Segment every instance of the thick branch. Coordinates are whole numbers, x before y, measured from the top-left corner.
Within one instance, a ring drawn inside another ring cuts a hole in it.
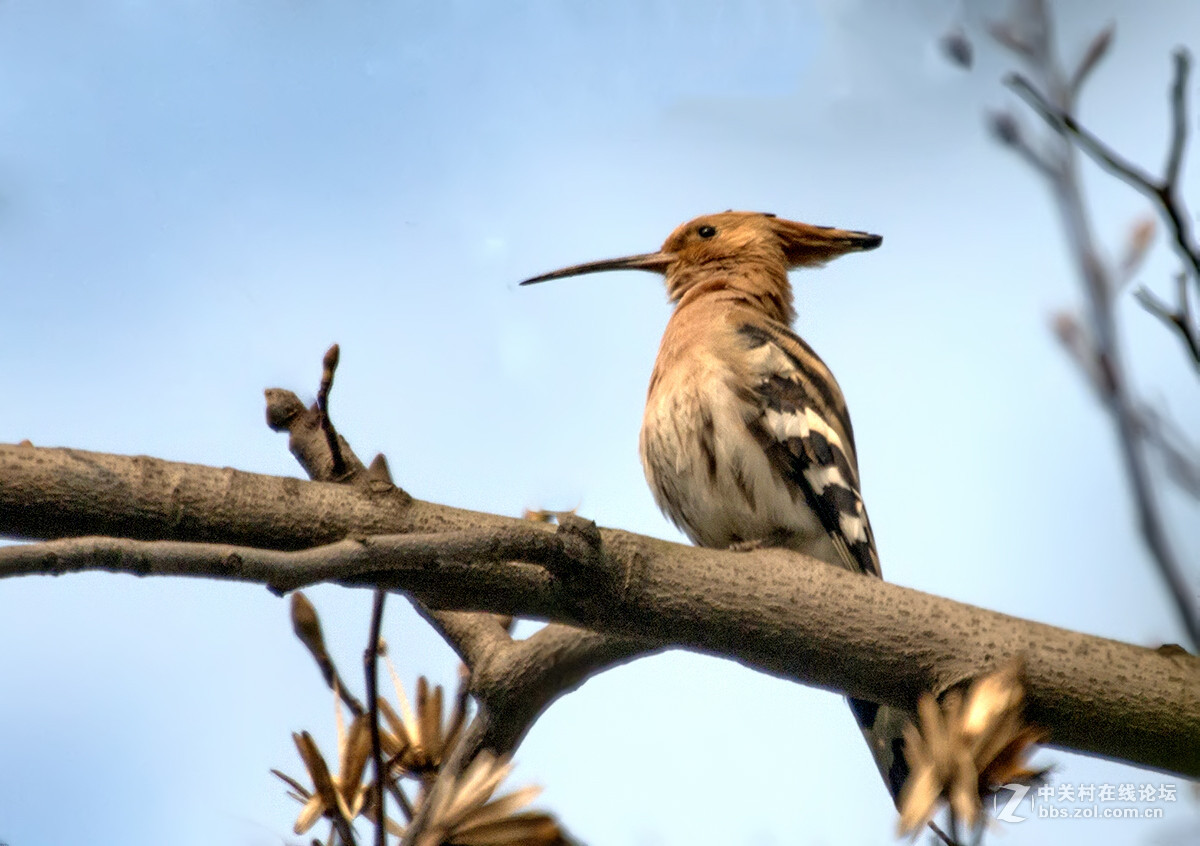
[[[515,749],[535,720],[553,701],[578,687],[597,672],[662,650],[664,646],[657,642],[608,635],[552,622],[525,640],[513,640],[493,616],[451,611],[430,612],[418,605],[433,626],[441,632],[471,668],[470,692],[492,715],[482,744],[500,753]],[[492,631],[481,620],[492,624]]]
[[[732,658],[769,673],[889,705],[908,708],[922,690],[942,691],[1020,651],[1028,658],[1030,718],[1050,729],[1055,745],[1187,775],[1200,776],[1200,661],[1192,656],[1165,656],[1143,648],[1021,620],[847,573],[782,549],[740,553],[692,548],[614,530],[599,530],[597,550],[577,530],[556,532],[527,522],[412,501],[391,510],[363,489],[116,456],[0,446],[0,532],[30,537],[38,525],[95,526],[112,535],[214,538],[220,529],[235,537],[256,535],[285,550],[313,543],[312,526],[341,525],[346,535],[362,536],[349,514],[419,537],[342,541],[329,548],[286,556],[258,549],[205,553],[199,548],[120,543],[103,555],[74,557],[73,566],[145,574],[160,572],[274,583],[296,568],[343,565],[343,582],[412,590],[433,606],[540,617]],[[68,559],[46,555],[48,548],[0,549],[3,572],[64,573]],[[78,495],[100,468],[106,481],[89,497]],[[175,488],[189,491],[187,509],[172,508]],[[536,563],[496,563],[515,551]],[[122,500],[139,504],[123,519],[115,519]],[[235,495],[240,507],[231,517],[228,499]],[[188,568],[180,567],[181,552],[192,557]],[[46,514],[57,513],[61,522],[47,524]]]
[[[470,671],[470,691],[486,714],[486,731],[477,732],[481,742],[500,755],[515,748],[541,712],[557,699],[603,669],[658,649],[660,645],[627,638],[615,638],[554,623],[528,640],[515,642],[497,618],[488,614],[433,610],[414,598],[415,607],[451,644]],[[289,433],[289,449],[312,479],[356,485],[366,484],[379,493],[394,485],[381,455],[366,468],[343,437],[337,434],[327,412],[328,394],[336,364],[335,345],[325,357],[320,395],[326,400],[307,410],[293,393],[278,389],[267,390],[267,418],[272,428]],[[517,550],[511,550],[500,559],[525,557]],[[532,535],[535,540],[545,539],[544,532]]]

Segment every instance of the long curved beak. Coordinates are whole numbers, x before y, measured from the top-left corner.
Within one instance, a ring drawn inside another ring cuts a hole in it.
[[[665,273],[667,268],[676,258],[675,254],[660,252],[641,254],[574,265],[527,279],[521,282],[521,286],[557,279],[614,270],[642,270],[661,273]]]

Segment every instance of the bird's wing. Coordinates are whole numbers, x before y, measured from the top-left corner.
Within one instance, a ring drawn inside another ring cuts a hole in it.
[[[852,429],[842,393],[828,368],[806,343],[781,324],[757,322],[740,325],[738,332],[748,352],[754,385],[748,397],[751,417],[746,422],[786,482],[802,490],[805,501],[819,519],[847,569],[881,577],[881,572],[872,532],[860,491]]]

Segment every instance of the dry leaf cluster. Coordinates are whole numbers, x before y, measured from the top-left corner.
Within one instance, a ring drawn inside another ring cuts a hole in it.
[[[504,846],[508,844],[542,844],[549,846],[568,843],[554,819],[547,814],[535,811],[521,811],[540,793],[541,787],[529,786],[495,799],[490,799],[496,788],[508,775],[513,765],[507,756],[498,758],[486,751],[476,756],[469,767],[456,779],[454,787],[429,809],[429,820],[426,830],[418,840],[418,846],[438,846],[443,843],[465,846]]]
[[[974,680],[965,696],[958,689],[946,693],[940,706],[933,694],[923,694],[918,704],[919,729],[913,725],[905,726],[905,754],[912,772],[900,796],[899,834],[915,834],[931,820],[943,802],[950,810],[952,839],[957,840],[955,830],[959,821],[976,830],[982,824],[983,800],[1001,786],[1013,783],[1032,784],[1044,777],[1046,770],[1030,769],[1025,760],[1033,745],[1046,740],[1046,731],[1026,723],[1023,716],[1024,694],[1023,661],[1018,657],[996,671]]]
[[[403,838],[408,824],[420,814],[424,819],[417,842],[422,846],[553,846],[570,843],[552,815],[523,809],[541,792],[535,785],[492,799],[494,792],[513,769],[511,759],[480,750],[446,791],[432,791],[443,766],[463,734],[469,707],[465,673],[449,715],[445,715],[443,687],[431,687],[425,676],[418,679],[413,707],[381,640],[377,647],[389,670],[395,691],[394,704],[381,694],[378,698],[378,731],[385,772],[385,788],[405,817],[404,823],[384,814],[386,834]],[[289,786],[288,794],[303,805],[293,829],[303,835],[324,818],[330,822],[329,843],[356,843],[353,824],[360,816],[373,823],[378,819],[375,781],[368,778],[372,753],[371,714],[343,688],[341,677],[326,650],[317,611],[300,592],[291,600],[294,632],[311,653],[334,692],[337,733],[337,771],[327,761],[308,731],[292,734],[312,787],[275,769],[271,771]],[[416,800],[409,800],[405,784],[416,784]],[[346,728],[343,708],[351,712],[350,726]]]

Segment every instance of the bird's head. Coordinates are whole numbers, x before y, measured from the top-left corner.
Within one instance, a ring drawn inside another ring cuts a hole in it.
[[[779,218],[772,214],[728,211],[699,217],[680,226],[668,237],[658,255],[671,255],[680,266],[700,266],[743,261],[767,261],[778,264],[788,270],[801,267],[819,266],[845,253],[872,249],[880,245],[882,238],[868,233],[807,224]]]
[[[522,285],[610,270],[637,269],[661,273],[666,277],[667,291],[672,301],[678,302],[687,291],[708,280],[733,288],[771,286],[787,288],[786,272],[793,268],[819,266],[845,253],[875,249],[883,238],[868,233],[807,224],[779,218],[772,214],[728,211],[698,217],[676,228],[658,251],[570,266],[525,280]],[[783,290],[787,303],[785,310],[790,312],[790,290]]]

